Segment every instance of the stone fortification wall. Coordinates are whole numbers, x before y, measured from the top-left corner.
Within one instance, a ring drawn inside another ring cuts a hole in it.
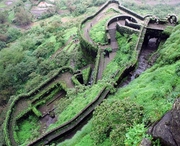
[[[125,26],[131,27],[131,28],[135,29],[140,30],[141,26],[142,25],[129,21],[127,18],[125,21]]]
[[[127,34],[134,34],[132,33],[138,34],[139,32],[139,30],[127,27],[128,26],[124,26],[119,23],[117,23],[116,27],[117,31],[121,33],[122,34],[126,33]]]
[[[51,83],[52,82],[57,78],[59,77],[59,75],[63,73],[68,71],[69,72],[73,73],[75,71],[72,68],[68,67],[64,67],[60,69],[59,70],[55,75],[48,79],[43,83],[33,90],[26,94],[22,94],[16,97],[14,97],[14,100],[10,103],[9,108],[7,112],[6,118],[4,122],[4,130],[3,128],[4,132],[5,141],[7,145],[8,146],[15,146],[17,145],[13,137],[9,135],[11,134],[9,133],[13,133],[13,128],[14,130],[15,125],[14,125],[16,121],[14,120],[17,118],[12,115],[16,112],[15,109],[16,109],[15,107],[19,101],[20,102],[23,99],[28,99],[33,96],[37,94],[39,92],[44,89],[44,87]],[[28,111],[29,113],[29,109],[28,106],[26,110],[21,112],[18,116],[19,118],[22,115],[26,114]]]
[[[92,54],[96,54],[98,50],[98,48],[96,44],[89,43],[85,38],[83,35],[81,30],[82,30],[84,24],[90,20],[91,20],[95,17],[101,12],[110,4],[115,3],[119,5],[119,2],[118,1],[110,0],[111,1],[107,1],[94,15],[90,16],[83,20],[79,26],[79,30],[78,30],[80,38],[80,43],[82,48],[86,50],[87,50],[88,53]]]
[[[125,6],[119,5],[119,9],[120,9],[135,17],[141,20],[144,20],[144,17],[138,14],[133,11],[130,10],[130,9],[123,7]]]

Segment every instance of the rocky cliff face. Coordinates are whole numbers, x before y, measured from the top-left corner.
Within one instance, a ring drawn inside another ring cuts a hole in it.
[[[180,146],[180,98],[178,98],[175,102],[172,109],[168,112],[157,122],[149,128],[149,133],[155,138],[159,138],[163,146]]]

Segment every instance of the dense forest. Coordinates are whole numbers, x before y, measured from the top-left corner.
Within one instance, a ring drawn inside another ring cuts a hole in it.
[[[85,18],[95,13],[106,0],[49,0],[45,1],[41,0],[16,0],[12,1],[4,0],[0,0],[0,96],[0,145],[4,145],[3,131],[3,122],[9,105],[17,95],[27,93],[32,90],[52,76],[61,68],[65,66],[71,66],[75,71],[83,70],[84,75],[91,69],[86,67],[95,64],[95,58],[84,53],[79,43],[79,38],[78,29],[80,22]],[[91,119],[85,126],[70,139],[58,144],[53,143],[50,145],[74,145],[78,146],[89,145],[108,146],[112,145],[116,146],[120,145],[135,146],[139,144],[143,138],[147,138],[153,141],[153,145],[160,145],[159,139],[155,140],[146,133],[149,126],[154,122],[160,119],[172,106],[174,102],[180,95],[180,40],[179,35],[180,25],[176,26],[167,28],[164,33],[169,36],[167,40],[161,42],[157,50],[153,55],[156,59],[155,63],[138,77],[123,88],[115,88],[110,85],[109,80],[112,73],[116,68],[120,68],[130,60],[133,59],[133,52],[132,48],[137,40],[136,34],[123,36],[117,33],[116,37],[118,41],[118,45],[126,44],[117,54],[115,58],[104,71],[102,79],[96,84],[89,86],[79,85],[72,89],[66,91],[68,97],[60,102],[56,112],[61,115],[57,124],[61,124],[71,118],[81,110],[80,108],[92,101],[94,96],[97,96],[99,90],[107,84],[111,90],[111,94],[105,99],[101,105],[96,108]],[[142,15],[152,14],[160,18],[165,18],[169,12],[179,15],[180,3],[176,4],[170,4],[168,0],[161,1],[161,0],[150,3],[145,0],[137,1],[133,1],[121,0],[122,5]],[[27,140],[33,138],[28,130],[36,129],[39,126],[36,118],[30,116],[27,121],[23,120],[21,128],[28,131],[22,130],[17,134],[21,145],[26,145]],[[105,44],[102,27],[107,20],[112,17],[111,12],[107,12],[108,16],[91,29],[90,35],[94,42]],[[53,6],[45,7],[42,12],[38,6],[44,2]],[[89,95],[88,100],[83,103],[81,97],[85,97]],[[52,123],[47,130],[53,129],[57,125]],[[39,130],[33,132],[33,134],[38,137]],[[61,118],[69,114],[69,117]],[[67,112],[62,112],[67,108]],[[73,115],[70,110],[74,110]],[[79,105],[79,109],[76,109]]]

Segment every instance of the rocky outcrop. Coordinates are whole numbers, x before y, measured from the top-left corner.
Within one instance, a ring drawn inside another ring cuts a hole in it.
[[[172,109],[168,112],[157,122],[149,128],[149,132],[154,138],[158,138],[163,146],[180,146],[180,98],[178,98],[175,102]]]

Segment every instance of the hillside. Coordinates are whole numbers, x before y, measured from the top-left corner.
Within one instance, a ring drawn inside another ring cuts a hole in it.
[[[150,68],[144,72],[136,79],[126,86],[117,90],[117,92],[106,99],[96,110],[91,121],[80,131],[70,140],[68,140],[57,146],[74,145],[78,146],[85,145],[88,141],[88,145],[90,146],[94,144],[94,141],[98,145],[108,145],[106,146],[123,144],[128,145],[139,145],[143,137],[149,137],[149,139],[153,139],[146,134],[148,126],[152,123],[156,121],[164,115],[167,111],[171,109],[175,99],[180,98],[180,85],[179,70],[180,64],[179,57],[180,53],[179,40],[179,30],[180,24],[173,29],[172,33],[165,43],[161,47],[161,44],[157,52],[158,58],[154,65]],[[153,145],[161,145],[157,139]],[[138,111],[141,116],[142,119],[138,118]],[[125,112],[121,112],[122,109]],[[127,123],[128,120],[131,123]]]
[[[13,137],[15,143],[22,145],[26,145],[35,140],[39,136],[47,133],[69,121],[78,114],[99,97],[106,98],[101,105],[97,107],[93,113],[92,119],[71,139],[61,143],[62,140],[53,140],[48,144],[55,145],[110,145],[139,145],[143,137],[148,138],[153,141],[154,145],[160,145],[159,140],[155,140],[150,136],[146,134],[147,128],[162,117],[172,106],[174,102],[180,95],[180,62],[179,29],[180,25],[175,26],[171,25],[166,28],[162,34],[167,37],[160,39],[160,44],[155,46],[154,50],[147,55],[144,60],[137,59],[139,50],[132,49],[140,45],[139,38],[142,37],[144,41],[147,36],[141,37],[142,30],[133,30],[133,35],[126,32],[123,35],[117,31],[114,33],[117,44],[112,43],[108,44],[105,38],[106,33],[104,29],[108,20],[115,17],[119,14],[124,15],[124,11],[116,9],[116,5],[109,6],[98,15],[86,22],[85,17],[92,16],[94,12],[99,10],[104,2],[103,0],[99,0],[93,3],[93,0],[81,3],[81,0],[67,1],[43,1],[43,2],[32,0],[20,2],[20,1],[5,1],[1,0],[0,5],[1,10],[0,17],[0,91],[0,122],[1,128],[0,140],[5,138],[6,143]],[[161,19],[166,17],[168,13],[177,13],[180,8],[180,4],[175,1],[154,1],[148,2],[135,0],[130,2],[122,0],[122,4],[128,8],[144,16],[148,14],[156,14]],[[7,117],[12,119],[12,134],[6,131],[6,126],[4,126],[4,137],[2,134],[3,123],[7,109],[13,116]],[[145,68],[139,73],[135,73],[131,70],[129,76],[124,77],[123,73],[131,65],[137,71],[145,60]],[[138,25],[135,27],[143,26],[146,22],[138,18]],[[150,36],[158,42],[158,36]],[[142,48],[146,45],[141,41]],[[132,76],[134,76],[132,80],[127,79]],[[83,41],[83,39],[88,40],[88,43]],[[5,144],[4,139],[0,144]],[[153,41],[150,37],[149,42]]]

